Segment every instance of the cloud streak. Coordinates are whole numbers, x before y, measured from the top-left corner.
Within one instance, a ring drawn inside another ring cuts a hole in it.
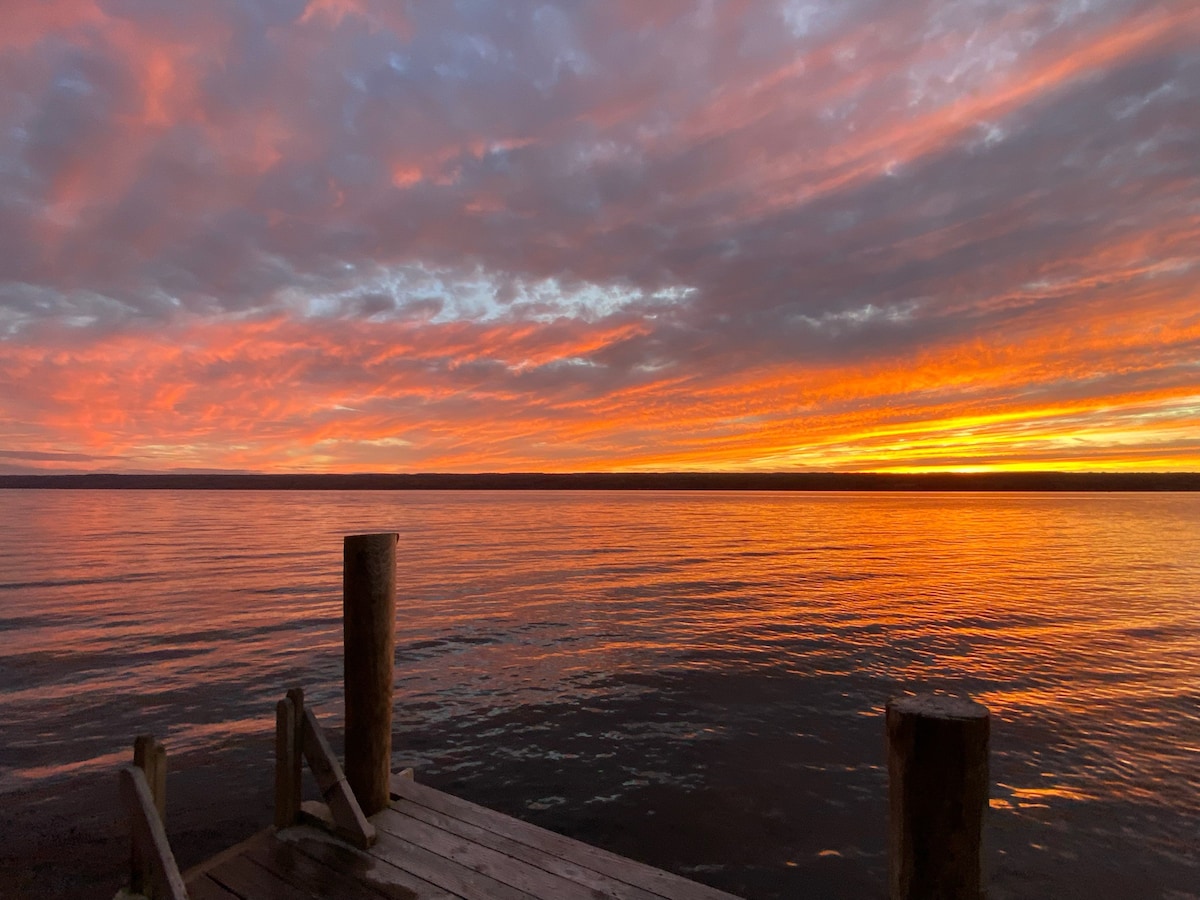
[[[441,470],[1085,468],[1198,469],[1200,464],[1200,123],[1200,13],[1188,5],[1141,2],[784,2],[773,4],[402,4],[336,0],[180,4],[142,0],[59,0],[23,6],[0,43],[0,459],[52,470],[218,468],[276,471]]]

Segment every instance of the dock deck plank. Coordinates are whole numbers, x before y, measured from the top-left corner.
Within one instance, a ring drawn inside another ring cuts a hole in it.
[[[526,863],[520,860],[392,810],[385,810],[373,819],[377,828],[436,854],[447,860],[451,860],[531,897],[555,897],[559,900],[598,900],[598,895],[587,887]]]
[[[660,900],[661,896],[614,878],[602,872],[532,845],[518,841],[508,836],[448,815],[410,800],[400,799],[393,802],[394,809],[412,818],[459,836],[476,844],[515,858],[552,874],[557,875],[586,888],[601,891],[604,897],[616,900]]]
[[[336,897],[342,900],[415,900],[419,894],[412,888],[393,883],[389,884],[373,883],[348,876],[347,872],[337,865],[330,865],[304,852],[297,842],[278,841],[253,847],[246,853],[247,857],[294,886],[307,889],[321,897]]]
[[[353,848],[321,831],[311,828],[293,828],[279,834],[280,839],[297,848],[300,852],[339,871],[347,878],[359,881],[385,897],[392,897],[405,891],[422,900],[461,900],[461,896],[439,887],[364,851]]]
[[[618,882],[641,888],[656,898],[671,900],[740,900],[733,895],[561,835],[437,790],[409,779],[393,777],[391,781],[392,809],[403,812],[406,808],[402,801],[406,800],[557,857],[563,860],[609,877]]]
[[[265,900],[310,900],[314,895],[309,892],[290,884],[245,856],[237,856],[223,862],[208,873],[209,877],[223,887],[241,897]]]
[[[237,895],[229,891],[214,881],[208,875],[201,875],[187,883],[188,892],[190,900],[240,900]]]
[[[457,861],[384,831],[370,850],[370,854],[466,900],[484,900],[491,897],[497,900],[541,900],[532,895],[496,880]]]
[[[371,817],[379,838],[367,851],[356,849],[310,824],[267,831],[195,868],[185,876],[192,900],[292,900],[333,897],[351,900],[738,900],[735,896],[568,838],[404,778],[392,778],[390,807]]]

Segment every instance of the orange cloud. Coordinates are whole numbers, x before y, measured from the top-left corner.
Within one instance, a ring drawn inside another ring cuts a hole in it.
[[[1180,60],[1200,28],[1200,10],[1184,4],[1078,12],[1062,27],[1035,1],[968,11],[945,28],[934,4],[841,4],[823,27],[789,33],[773,5],[728,4],[708,14],[689,4],[483,7],[468,28],[449,4],[410,9],[422,32],[393,3],[323,0],[249,16],[220,5],[150,7],[58,0],[17,5],[0,40],[7,67],[0,117],[0,450],[52,469],[92,456],[125,468],[222,467],[266,470],[922,469],[1198,467],[1200,313],[1195,125],[1189,118],[1200,84]]]
[[[263,469],[417,470],[769,469],[934,470],[1139,468],[1190,469],[1200,464],[1200,393],[1192,373],[1200,331],[1195,294],[1184,294],[1139,319],[1118,302],[1083,319],[1039,324],[1035,331],[935,346],[918,358],[882,359],[866,367],[784,365],[720,376],[665,374],[599,391],[571,381],[570,367],[590,368],[598,356],[645,330],[644,325],[615,323],[595,327],[518,324],[421,326],[271,318],[247,321],[195,322],[165,334],[126,334],[70,351],[7,353],[0,368],[0,381],[39,387],[22,412],[8,404],[5,419],[22,419],[28,448],[120,456],[138,467],[196,466]],[[524,385],[524,378],[561,366],[558,386]],[[1153,327],[1165,311],[1171,325]]]
[[[94,0],[40,0],[40,2],[21,2],[6,5],[4,12],[4,26],[0,31],[0,47],[27,47],[51,35],[67,33],[105,21],[106,17]]]
[[[392,33],[409,40],[412,34],[412,26],[410,20],[396,4],[373,3],[368,0],[309,0],[299,20],[301,24],[319,24],[336,27],[349,17],[367,22],[372,29],[386,28]]]

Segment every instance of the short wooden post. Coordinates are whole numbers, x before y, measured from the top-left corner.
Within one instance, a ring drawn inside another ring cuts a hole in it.
[[[397,533],[346,535],[344,542],[343,613],[344,639],[345,739],[345,772],[348,783],[365,815],[370,816],[388,805],[391,753]]]
[[[165,747],[150,734],[136,736],[134,743],[134,765],[143,772],[159,821],[165,829],[166,800],[166,773],[167,767]],[[130,886],[132,892],[144,894],[147,898],[153,898],[155,894],[154,880],[151,863],[135,839],[131,851],[131,873]]]
[[[288,696],[278,701],[276,709],[276,729],[275,752],[276,756],[274,825],[278,828],[285,828],[294,824],[299,813],[301,800],[302,748],[299,738],[302,733],[298,729],[298,722],[303,715],[303,702],[301,693],[299,700],[300,711],[290,690]]]
[[[287,691],[286,698],[290,701],[295,718],[292,749],[295,769],[291,774],[292,781],[290,789],[299,805],[302,797],[302,781],[304,760],[303,753],[305,701],[303,688],[293,687]]]
[[[990,723],[988,708],[966,698],[928,694],[891,699],[886,708],[890,810],[889,865],[891,900],[915,900],[919,898],[941,898],[945,900],[978,900],[982,895],[981,841],[983,816],[988,796],[988,750]]]
[[[134,847],[146,866],[141,887],[130,889],[136,894],[159,900],[188,900],[188,892],[170,846],[149,784],[141,767],[124,765],[118,773],[122,800],[130,820]]]

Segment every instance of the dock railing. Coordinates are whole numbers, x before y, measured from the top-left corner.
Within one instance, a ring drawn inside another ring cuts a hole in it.
[[[351,844],[366,850],[377,836],[369,817],[389,806],[391,761],[397,533],[348,535],[344,539],[343,597],[345,722],[345,769],[340,765],[301,689],[293,687],[276,706],[275,828],[282,829],[302,821],[321,824]],[[892,900],[915,900],[935,897],[950,900],[978,900],[983,896],[982,825],[988,804],[990,715],[986,707],[967,698],[935,693],[897,697],[887,703],[885,716],[889,789],[889,894]],[[164,832],[166,751],[150,736],[135,741],[135,764],[120,771],[121,792],[133,829],[131,890],[154,900],[187,900],[187,891]],[[302,802],[301,781],[305,761],[313,773],[325,803]]]
[[[134,764],[122,767],[119,773],[120,794],[131,826],[131,864],[129,896],[142,896],[150,900],[188,900],[188,893],[165,832],[166,790],[166,754],[164,746],[149,735],[141,735],[134,742]]]
[[[376,829],[367,819],[313,711],[304,706],[302,689],[293,688],[278,703],[276,724],[275,827],[285,828],[304,820],[323,824],[345,840],[361,849],[369,848],[376,840]],[[306,804],[301,799],[302,764],[306,760],[325,801]]]

